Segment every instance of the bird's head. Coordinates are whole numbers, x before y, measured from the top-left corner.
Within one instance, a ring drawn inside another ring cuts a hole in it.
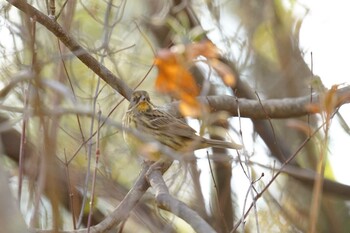
[[[132,95],[130,102],[129,109],[134,108],[138,111],[141,112],[145,112],[150,110],[153,109],[153,105],[150,100],[149,94],[145,91],[135,91]]]

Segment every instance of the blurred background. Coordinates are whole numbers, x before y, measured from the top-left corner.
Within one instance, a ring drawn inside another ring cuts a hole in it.
[[[328,90],[345,88],[348,84],[347,72],[350,35],[346,30],[349,4],[344,1],[283,1],[225,0],[203,1],[112,0],[108,1],[29,1],[29,4],[49,16],[54,6],[58,24],[96,59],[131,88],[148,90],[155,105],[163,106],[172,101],[183,101],[179,96],[160,93],[155,85],[159,77],[154,60],[160,50],[174,52],[174,48],[185,48],[187,55],[203,40],[211,40],[220,54],[214,59],[220,64],[219,69],[212,68],[209,58],[202,54],[184,65],[191,73],[201,96],[226,95],[255,100],[307,97],[314,93],[333,97]],[[69,230],[87,227],[92,190],[94,190],[94,202],[91,226],[99,223],[121,202],[139,174],[141,159],[131,155],[123,139],[120,124],[129,103],[124,97],[90,70],[46,28],[4,0],[0,5],[0,130],[1,136],[0,179],[0,220],[5,232],[24,232],[25,225],[39,229],[60,229]],[[320,114],[287,117],[283,119],[257,118],[252,114],[248,117],[240,117],[221,111],[205,116],[186,118],[191,125],[206,136],[224,140],[232,140],[245,144],[242,151],[211,149],[196,151],[197,162],[185,164],[176,161],[164,177],[173,196],[185,202],[218,232],[350,232],[349,213],[350,182],[348,174],[349,154],[348,150],[350,109],[347,105],[338,108],[321,99]],[[111,232],[194,232],[189,225],[172,214],[157,208],[151,189],[143,197],[124,223],[115,227]],[[272,180],[277,171],[291,156],[282,173]],[[229,73],[234,83],[228,84],[222,74]],[[220,126],[219,136],[209,130]],[[255,202],[255,197],[263,190],[263,195]],[[101,154],[96,165],[96,150]],[[265,111],[260,107],[251,112]],[[317,174],[326,177],[323,182]],[[96,167],[97,176],[92,178]],[[15,211],[19,205],[21,213]],[[94,178],[96,186],[91,187]],[[253,203],[253,209],[247,209]]]

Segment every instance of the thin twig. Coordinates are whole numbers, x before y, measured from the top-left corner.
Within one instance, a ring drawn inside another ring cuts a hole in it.
[[[71,211],[72,213],[72,218],[73,228],[74,230],[78,229],[76,227],[75,215],[74,200],[74,195],[72,191],[72,187],[70,178],[69,167],[67,160],[66,154],[64,151],[65,160],[64,164],[66,169],[67,180],[68,186],[68,191],[69,197],[70,203],[69,201]]]
[[[95,190],[95,186],[97,173],[99,161],[100,153],[101,153],[100,148],[100,129],[101,128],[97,127],[97,136],[96,140],[97,142],[95,156],[96,156],[94,172],[92,180],[91,194],[90,201],[90,207],[88,219],[87,230],[88,228],[88,233],[90,233],[91,220],[94,206]],[[98,126],[100,125],[101,121],[101,110],[99,110],[98,113]]]
[[[56,22],[23,0],[7,0],[10,4],[16,7],[31,17],[35,17],[38,23],[42,24],[44,26],[56,36],[72,52],[90,69],[95,72],[98,76],[106,82],[113,88],[126,98],[128,99],[131,97],[132,91],[130,87],[122,80],[117,77],[109,70],[95,59],[92,55],[90,55],[86,49],[85,49],[70,35]]]
[[[272,184],[281,173],[282,173],[285,166],[289,164],[299,153],[305,146],[310,140],[323,126],[323,123],[321,126],[316,129],[310,137],[308,137],[303,141],[294,154],[289,157],[281,166],[280,168],[271,179],[267,185],[256,195],[253,201],[247,210],[244,215],[244,218],[237,222],[231,232],[235,232],[240,225],[241,224],[242,224],[244,220],[248,215],[250,211],[254,205],[255,202],[262,197],[262,195]]]

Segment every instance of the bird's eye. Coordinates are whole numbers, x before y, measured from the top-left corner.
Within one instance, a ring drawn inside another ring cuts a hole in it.
[[[136,99],[137,99],[134,95],[131,99],[131,103],[136,103]]]

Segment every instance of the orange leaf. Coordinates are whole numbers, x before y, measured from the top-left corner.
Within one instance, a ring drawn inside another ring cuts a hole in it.
[[[179,108],[182,114],[185,115],[198,116],[200,112],[200,105],[196,99],[199,94],[199,89],[191,74],[188,70],[188,68],[196,57],[203,56],[209,59],[216,59],[218,56],[218,51],[215,45],[211,41],[207,40],[199,43],[195,43],[184,46],[176,46],[171,49],[163,49],[158,52],[155,60],[155,64],[158,68],[158,74],[155,85],[157,91],[168,94],[181,101]],[[235,81],[234,77],[228,72],[222,64],[217,64],[217,69],[220,74],[223,74],[223,80],[228,85],[233,85]]]
[[[317,113],[321,112],[321,109],[319,105],[317,104],[308,104],[304,107],[311,113]]]
[[[327,111],[327,113],[332,113],[335,107],[337,100],[336,92],[338,88],[338,85],[333,85],[330,90],[328,90],[325,94],[324,100],[323,103],[325,107],[325,111]]]
[[[207,40],[197,43],[190,44],[186,46],[186,57],[188,61],[191,61],[199,56],[203,56],[209,59],[212,58],[217,58],[219,55],[219,53],[217,48],[210,40]]]
[[[171,51],[167,49],[164,49],[159,51],[155,60],[155,64],[157,65],[158,69],[158,75],[156,81],[156,90],[162,93],[168,94],[181,101],[179,106],[180,112],[184,115],[198,116],[200,111],[200,106],[196,99],[199,93],[199,90],[191,74],[187,69],[186,64],[182,56]]]
[[[189,102],[183,101],[181,101],[179,105],[179,109],[180,113],[184,116],[197,117],[201,115],[201,110],[200,106],[198,102],[194,102],[196,103],[194,105]]]
[[[210,64],[222,79],[225,85],[230,86],[235,86],[236,82],[236,77],[232,74],[231,70],[228,66],[217,59],[210,59]]]
[[[199,56],[203,56],[207,58],[210,64],[222,79],[225,85],[230,86],[234,86],[236,83],[236,77],[232,74],[231,70],[228,66],[217,59],[219,56],[219,52],[216,46],[209,40],[206,40],[199,43],[197,43],[191,44],[186,46],[186,58],[188,61],[192,61],[194,59]]]
[[[158,54],[155,60],[155,64],[157,65],[158,69],[158,76],[156,80],[156,89],[160,92],[170,94],[176,98],[180,98],[177,92],[184,92],[194,96],[198,96],[199,92],[198,88],[192,76],[188,70],[184,66],[181,61],[180,57],[173,53],[169,50],[163,49]]]

